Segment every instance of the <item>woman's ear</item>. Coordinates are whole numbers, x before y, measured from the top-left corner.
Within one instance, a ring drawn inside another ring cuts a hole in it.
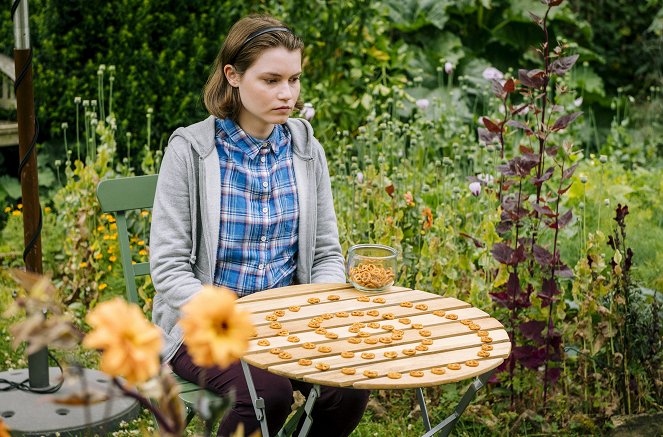
[[[226,64],[223,68],[223,72],[227,80],[231,86],[235,88],[239,86],[239,82],[240,76],[239,74],[233,66],[229,64]]]

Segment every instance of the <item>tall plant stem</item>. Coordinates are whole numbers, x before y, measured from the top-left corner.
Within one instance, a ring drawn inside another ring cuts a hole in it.
[[[545,143],[547,136],[543,134],[546,130],[546,113],[548,96],[549,74],[549,37],[547,25],[547,20],[551,7],[549,6],[542,20],[542,27],[545,35],[544,46],[544,72],[542,88],[543,95],[542,100],[540,116],[539,137],[539,159],[536,177],[540,178],[543,172],[543,168],[545,159]],[[531,249],[533,249],[538,233],[538,222],[540,222],[541,218],[538,212],[534,211],[535,217],[537,224],[533,229],[531,240]],[[538,184],[536,187],[536,195],[535,202],[538,207],[540,204],[541,191],[544,184]]]
[[[515,328],[518,316],[517,311],[516,299],[517,287],[511,296],[512,300],[512,307],[510,325],[512,347],[516,347],[515,340]],[[511,406],[515,407],[515,393],[513,385],[515,370],[515,361],[512,357],[510,361],[509,374],[511,389]],[[516,210],[520,209],[522,190],[522,179],[520,177]],[[514,244],[514,250],[517,250],[518,244],[519,231],[518,222],[515,225],[516,228]],[[517,265],[515,265],[513,274],[517,276]]]
[[[552,322],[554,307],[554,295],[551,295],[549,301],[548,319],[546,329],[546,342],[544,374],[543,407],[545,411],[547,398],[549,361],[550,345],[552,330],[553,329]],[[555,267],[558,262],[562,262],[558,260],[557,249],[559,230],[559,210],[561,195],[558,195],[555,204],[555,222],[556,224],[553,245],[553,264],[551,267],[550,278],[551,282],[555,280]],[[559,183],[559,191],[561,192],[564,179],[562,176]],[[564,173],[564,167],[562,163],[560,170],[563,175]]]

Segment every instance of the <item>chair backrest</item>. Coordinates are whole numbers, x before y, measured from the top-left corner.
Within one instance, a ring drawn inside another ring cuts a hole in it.
[[[149,262],[138,263],[134,264],[132,262],[126,216],[127,211],[152,208],[154,199],[158,175],[148,175],[144,176],[125,177],[101,181],[97,188],[97,197],[104,213],[111,213],[115,215],[118,233],[118,239],[127,295],[129,302],[138,303],[138,298],[136,286],[136,276],[150,275]]]

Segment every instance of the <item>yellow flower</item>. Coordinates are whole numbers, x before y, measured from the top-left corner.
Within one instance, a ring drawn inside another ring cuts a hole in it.
[[[99,225],[98,227],[97,225],[97,231],[100,232],[104,230],[105,229],[103,225]]]
[[[0,437],[11,437],[11,435],[9,431],[9,428],[7,427],[2,419],[0,419]]]
[[[117,230],[117,225],[116,223],[112,223],[110,226],[110,229],[113,230]]]
[[[95,259],[97,260],[102,258],[104,256],[100,253],[96,253],[94,256]]]
[[[5,207],[4,212],[7,213],[11,212],[12,210],[12,208],[10,207]]]
[[[23,206],[20,202],[17,206],[18,209],[22,209]]]
[[[45,213],[47,214],[51,212],[53,210],[49,207],[45,207],[44,210]]]
[[[21,215],[21,211],[17,210],[14,210],[12,213],[13,216],[19,216]]]
[[[143,249],[142,248],[139,252],[138,251],[139,255],[143,256],[147,256],[148,254],[147,250]]]
[[[183,330],[185,343],[194,363],[202,367],[211,367],[215,365],[225,368],[243,356],[248,347],[248,341],[254,330],[248,313],[237,309],[234,302],[236,295],[228,289],[211,286],[206,286],[182,307],[182,317],[179,322]]]
[[[105,283],[101,283],[98,287],[99,291],[101,291],[105,289],[106,287],[107,289],[107,284]]]
[[[109,272],[112,271],[112,267],[110,264],[107,268],[107,269]]]
[[[118,259],[117,258],[115,255],[112,255],[109,257],[109,261],[114,262]]]
[[[136,243],[139,245],[143,245],[145,244],[144,240],[140,240]]]
[[[115,223],[116,219],[115,221],[115,218],[111,215],[106,216],[108,217],[108,221],[111,223]]]
[[[143,217],[147,217],[149,215],[149,211],[145,210],[141,211],[141,216]]]
[[[121,298],[117,297],[112,300],[101,303],[87,314],[86,321],[94,329],[83,339],[83,347],[102,350],[100,369],[109,375],[122,377],[132,384],[143,382],[154,376],[159,372],[160,364],[159,356],[162,346],[162,339],[160,330],[148,321],[138,306],[134,304],[130,304]]]
[[[80,268],[84,268],[88,266],[88,263],[84,261],[82,261],[79,265]]]

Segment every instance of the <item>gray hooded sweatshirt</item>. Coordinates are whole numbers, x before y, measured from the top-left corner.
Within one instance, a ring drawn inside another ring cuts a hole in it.
[[[182,331],[178,323],[181,306],[204,286],[213,282],[219,236],[220,214],[220,166],[215,144],[215,117],[211,116],[203,121],[184,128],[179,128],[172,134],[161,165],[154,203],[150,237],[150,259],[151,275],[156,291],[153,303],[153,322],[162,329],[165,341],[162,357],[168,363],[182,343]],[[298,248],[295,281],[300,284],[332,282],[345,282],[344,261],[339,242],[337,224],[333,203],[329,174],[323,148],[315,138],[310,124],[302,119],[290,119],[286,124],[292,135],[293,161],[300,210]]]

